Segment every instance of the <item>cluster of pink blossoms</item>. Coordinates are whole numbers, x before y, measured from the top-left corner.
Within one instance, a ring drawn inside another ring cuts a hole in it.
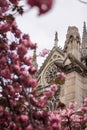
[[[49,11],[52,7],[54,0],[27,0],[28,4],[32,7],[34,7],[34,6],[38,7],[39,11],[39,15],[43,14]]]

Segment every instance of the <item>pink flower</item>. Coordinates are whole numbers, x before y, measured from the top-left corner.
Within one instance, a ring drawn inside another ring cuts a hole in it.
[[[10,46],[10,50],[15,50],[17,46],[18,45],[14,42],[12,42]]]
[[[28,34],[24,34],[23,37],[23,39],[28,40],[30,40],[30,38]]]
[[[14,100],[14,102],[11,98],[9,101],[12,107],[18,106],[17,105],[17,101]]]
[[[87,110],[87,107],[82,107],[78,110],[84,112],[84,114]]]
[[[27,51],[26,47],[20,44],[19,46],[18,44],[18,48],[17,52],[20,58],[23,58],[24,56],[27,52]]]
[[[55,92],[58,88],[59,87],[55,84],[54,84],[52,85],[51,86],[51,90]]]
[[[0,63],[4,65],[6,65],[6,59],[7,58],[3,57],[1,58],[0,59]]]
[[[18,29],[16,29],[15,33],[15,37],[20,38],[21,34],[21,31]]]
[[[34,128],[30,125],[28,125],[25,130],[34,130]]]
[[[55,81],[56,84],[60,84],[60,85],[64,84],[65,80],[65,74],[63,73],[58,72],[56,75],[54,83]]]
[[[20,66],[18,65],[13,65],[13,66],[14,73],[15,71],[18,75],[20,72]]]
[[[36,70],[36,68],[32,66],[31,66],[28,71],[29,71],[30,74],[35,74]]]
[[[46,91],[45,89],[44,95],[48,97],[52,97],[54,95],[54,91],[50,90],[52,89],[47,89]]]
[[[58,71],[57,76],[60,77],[62,80],[66,78],[64,77],[66,77],[64,73],[59,73]]]
[[[45,49],[43,49],[42,52],[41,51],[39,55],[43,57],[45,57],[49,52],[49,50]]]
[[[0,116],[2,116],[4,111],[3,105],[2,107],[0,104]]]
[[[30,78],[28,81],[30,87],[35,88],[37,85],[37,80],[33,78]]]
[[[8,23],[4,23],[6,24],[0,25],[0,32],[5,33],[9,31],[10,31],[10,25]]]
[[[31,46],[31,41],[26,39],[24,39],[21,41],[24,46],[28,48]]]
[[[39,9],[39,15],[42,14],[46,13],[47,12],[52,8],[53,2],[55,0],[27,0],[27,3],[32,7],[37,6]]]
[[[22,77],[23,75],[24,79],[26,77],[28,77],[28,75],[27,71],[21,69],[20,73]]]
[[[10,70],[8,68],[4,68],[6,69],[1,70],[1,74],[4,78],[9,79],[11,78]]]
[[[69,129],[71,128],[68,127],[64,128],[64,130],[71,130]]]
[[[58,123],[60,123],[61,119],[59,115],[57,114],[52,114],[50,118],[51,118],[51,124]]]
[[[87,123],[87,114],[84,114],[84,121],[86,121]]]
[[[17,128],[15,123],[12,123],[11,121],[10,126],[10,130],[13,129],[15,130]]]
[[[9,7],[9,1],[5,0],[3,1],[4,0],[0,0],[0,5],[2,12],[3,13],[7,11]]]
[[[47,99],[46,95],[44,95],[40,98],[39,103],[42,108],[46,106],[49,102]]]
[[[52,130],[61,130],[61,119],[59,115],[57,114],[52,114],[50,118],[50,125],[52,128]]]
[[[15,90],[13,86],[12,85],[8,85],[7,88],[9,92],[10,95],[14,95],[15,94]]]
[[[74,102],[70,102],[69,104],[69,108],[72,109],[74,109],[76,105]]]
[[[22,115],[21,114],[20,119],[22,122],[27,122],[29,119],[27,115]]]
[[[37,45],[35,42],[35,44],[31,42],[30,45],[30,49],[36,49]]]
[[[59,125],[56,123],[55,122],[52,126],[52,130],[61,130],[61,127],[59,123]]]
[[[84,105],[86,105],[87,107],[87,97],[85,97],[84,101]]]
[[[24,56],[23,60],[26,65],[30,66],[32,63],[32,57],[26,57]]]
[[[18,4],[19,0],[8,0],[13,4]]]

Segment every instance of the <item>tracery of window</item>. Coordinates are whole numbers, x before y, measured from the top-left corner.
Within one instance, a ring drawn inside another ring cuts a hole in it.
[[[56,73],[62,71],[54,64],[50,64],[52,65],[48,66],[47,70],[45,72],[45,79],[46,83],[50,84],[53,79],[56,75]]]

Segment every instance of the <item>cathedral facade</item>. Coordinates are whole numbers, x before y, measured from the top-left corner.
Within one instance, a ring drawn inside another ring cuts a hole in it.
[[[83,100],[86,95],[87,97],[87,36],[86,23],[84,22],[82,39],[81,40],[80,35],[77,27],[73,26],[69,26],[67,31],[66,38],[64,46],[64,47],[62,50],[59,46],[58,48],[58,40],[57,31],[55,34],[54,45],[52,49],[49,53],[46,59],[38,71],[38,76],[37,74],[38,80],[38,86],[43,87],[43,91],[45,87],[45,86],[50,85],[52,79],[53,79],[57,72],[64,72],[66,75],[65,83],[62,85],[61,86],[60,93],[59,97],[61,101],[65,103],[67,105],[70,103],[68,102],[75,101],[77,104],[78,108],[83,104]]]

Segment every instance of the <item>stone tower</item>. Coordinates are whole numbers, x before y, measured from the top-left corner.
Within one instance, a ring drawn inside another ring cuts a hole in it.
[[[80,44],[81,46],[80,40],[80,36],[78,30],[78,28],[74,26],[72,27],[68,27],[66,38],[64,49],[64,50],[66,53],[67,56],[70,52],[71,54],[72,52],[73,56],[75,56],[79,61],[81,56],[80,51]]]
[[[77,102],[78,109],[83,103],[83,100],[84,98],[87,94],[87,37],[86,24],[84,23],[82,40],[82,44],[81,41],[80,35],[78,29],[78,28],[74,26],[69,26],[67,31],[65,43],[64,47],[62,50],[58,45],[58,36],[57,31],[55,34],[54,45],[52,49],[48,55],[46,59],[42,65],[38,72],[38,86],[43,87],[43,91],[45,88],[45,86],[50,84],[50,82],[57,72],[65,72],[66,76],[66,79],[64,85],[61,86],[60,97],[61,101],[68,105],[70,101],[74,101]]]
[[[84,22],[83,30],[82,43],[81,56],[82,63],[87,66],[87,34],[86,23]]]

